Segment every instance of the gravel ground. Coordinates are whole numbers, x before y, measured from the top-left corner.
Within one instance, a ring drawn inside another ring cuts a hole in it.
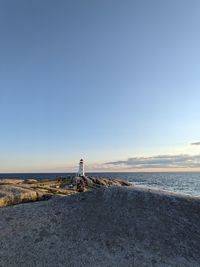
[[[172,194],[156,190],[149,190],[139,187],[128,188],[124,187],[112,187],[99,189],[67,197],[55,197],[47,201],[36,202],[1,208],[0,213],[0,267],[31,267],[84,266],[98,267],[119,266],[126,267],[131,266],[144,267],[159,266],[196,267],[200,266],[200,198]]]

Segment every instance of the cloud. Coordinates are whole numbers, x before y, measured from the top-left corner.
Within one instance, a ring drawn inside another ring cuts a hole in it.
[[[200,142],[194,142],[192,143],[191,144],[191,145],[195,145],[196,146],[200,145]]]
[[[178,155],[160,155],[149,157],[136,157],[130,158],[126,160],[122,160],[104,163],[107,165],[114,168],[116,167],[127,168],[147,169],[150,168],[200,168],[200,154],[198,155],[193,155],[182,154]]]

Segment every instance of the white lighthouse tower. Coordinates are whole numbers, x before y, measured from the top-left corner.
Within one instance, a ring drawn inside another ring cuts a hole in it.
[[[83,159],[81,159],[79,165],[79,169],[78,176],[85,176],[85,170],[84,163]]]

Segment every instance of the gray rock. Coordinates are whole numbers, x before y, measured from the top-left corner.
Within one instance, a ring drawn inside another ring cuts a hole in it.
[[[89,184],[95,186],[107,186],[105,187],[114,186],[128,186],[132,185],[128,182],[123,180],[115,179],[110,179],[103,177],[93,177],[89,176],[84,178],[88,180],[86,181],[89,181]]]
[[[0,209],[0,267],[7,267],[33,267],[78,266],[105,267],[111,266],[118,267],[132,266],[137,267],[196,267],[200,266],[200,222],[199,218],[200,210],[200,199],[176,194],[170,194],[163,191],[145,189],[138,187],[109,187],[67,197],[56,197],[46,201],[18,205]]]
[[[42,198],[42,196],[40,193],[30,189],[18,187],[13,185],[0,185],[0,207],[3,207],[9,205],[16,204],[24,202],[34,201],[38,200]]]

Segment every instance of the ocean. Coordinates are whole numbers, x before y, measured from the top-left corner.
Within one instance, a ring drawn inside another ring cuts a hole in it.
[[[95,176],[105,177],[110,178],[117,178],[126,180],[136,185],[141,185],[149,187],[153,187],[163,189],[169,191],[175,192],[179,192],[196,196],[200,196],[200,172],[177,172],[171,173],[162,172],[150,173],[128,172],[130,173],[124,172],[112,172],[114,173],[108,172],[110,173],[88,173],[88,175]],[[53,179],[60,176],[65,177],[73,174],[71,173],[25,173],[21,174],[0,174],[0,179],[7,178],[34,179],[38,180],[45,179]]]

